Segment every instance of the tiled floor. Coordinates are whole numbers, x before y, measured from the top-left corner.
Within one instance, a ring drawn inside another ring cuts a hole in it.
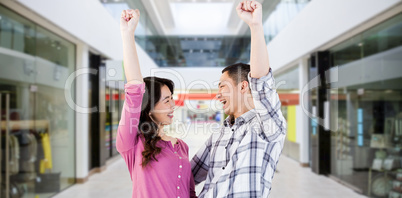
[[[335,197],[355,198],[366,197],[361,195],[327,177],[318,175],[314,173],[308,168],[303,168],[296,162],[288,157],[282,156],[278,165],[278,172],[274,176],[272,191],[270,197],[277,198],[328,198]],[[119,159],[107,167],[107,170],[101,173],[93,175],[86,184],[78,184],[71,187],[57,195],[56,198],[122,198],[131,196],[131,183],[128,171],[123,160]],[[205,131],[204,129],[194,130],[198,127],[191,127],[188,131],[180,133],[180,137],[190,146],[190,156],[193,156],[197,150],[209,135],[206,133],[196,133],[196,131]],[[195,189],[200,192],[202,184]]]

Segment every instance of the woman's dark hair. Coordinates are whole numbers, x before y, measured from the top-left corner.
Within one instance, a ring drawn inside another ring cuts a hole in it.
[[[150,113],[161,98],[161,88],[166,85],[173,95],[174,85],[173,81],[164,78],[154,77],[147,77],[143,79],[145,83],[145,92],[143,96],[142,107],[139,124],[139,131],[143,136],[145,140],[144,146],[144,150],[142,153],[143,158],[142,159],[142,167],[146,167],[152,159],[157,161],[156,156],[161,152],[161,148],[157,146],[157,142],[162,139],[158,135],[158,125],[153,120],[150,116]]]

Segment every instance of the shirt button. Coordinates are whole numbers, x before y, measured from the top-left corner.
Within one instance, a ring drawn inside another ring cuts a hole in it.
[[[182,159],[180,156],[179,159]]]
[[[179,168],[182,168],[182,165],[180,165]]]
[[[181,178],[181,175],[178,175],[178,178]]]
[[[173,152],[176,154],[178,152]]]
[[[177,189],[180,189],[179,185],[178,187],[177,185]]]

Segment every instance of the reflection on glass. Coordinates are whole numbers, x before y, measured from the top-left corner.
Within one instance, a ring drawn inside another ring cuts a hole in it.
[[[138,36],[137,39],[141,41],[142,45],[141,46],[155,62],[159,67],[174,66],[186,66],[190,67],[197,66],[224,66],[236,63],[237,62],[248,62],[250,53],[250,37],[217,36],[217,37],[206,36],[200,37],[194,36],[190,37],[180,36],[150,36],[142,37]]]
[[[264,32],[266,37],[266,41],[268,42],[272,40],[275,36],[279,34],[279,32],[289,24],[293,19],[310,1],[311,0],[280,0],[273,11],[264,13],[263,17],[268,15],[267,19],[264,23]]]
[[[73,44],[43,28],[37,26],[36,39],[36,46],[37,52],[36,56],[37,56],[50,61],[58,65],[66,67],[72,67],[76,64],[74,63],[75,59],[75,48]]]
[[[0,6],[0,85],[1,109],[0,113],[1,127],[1,173],[2,177],[1,184],[2,193],[8,190],[10,197],[50,197],[74,183],[75,173],[75,152],[74,148],[75,132],[75,124],[74,111],[68,106],[64,97],[64,84],[67,78],[73,71],[75,67],[75,45],[29,21],[4,7]],[[74,93],[74,85],[66,91]],[[4,126],[9,126],[11,130],[7,134]],[[8,94],[11,102],[6,103],[5,98]],[[10,112],[5,112],[6,108],[10,108]],[[7,159],[5,153],[9,154]]]
[[[398,172],[402,172],[402,135],[400,126],[402,119],[402,67],[402,60],[400,55],[402,51],[402,14],[398,14],[376,26],[330,49],[332,62],[332,67],[338,67],[339,81],[332,84],[333,88],[337,88],[337,92],[331,92],[331,104],[337,103],[338,108],[331,108],[331,120],[337,119],[337,130],[332,131],[331,174],[352,186],[359,191],[370,197],[392,197],[401,193],[398,188],[392,188],[397,180],[396,176]]]
[[[402,35],[402,14],[398,14],[392,18],[362,33],[357,35],[338,45],[330,49],[332,65],[337,66],[341,65],[367,57],[377,53],[381,52],[397,47],[401,45]]]
[[[0,7],[0,47],[32,55],[35,55],[36,51],[35,50],[35,24],[20,16],[1,6]]]
[[[279,97],[281,101],[281,110],[283,115],[286,120],[287,124],[287,136],[282,153],[287,156],[298,161],[299,161],[299,157],[300,153],[299,149],[299,144],[296,139],[296,106],[299,105],[299,69],[297,64],[290,69],[278,75],[276,75],[275,80]]]

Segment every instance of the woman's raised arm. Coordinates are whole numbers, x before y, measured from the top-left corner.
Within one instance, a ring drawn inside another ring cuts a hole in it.
[[[128,84],[143,84],[143,79],[140,68],[139,61],[137,53],[135,39],[134,34],[135,36],[135,30],[138,24],[140,16],[140,12],[138,9],[134,10],[130,9],[131,10],[123,10],[121,16],[120,25],[121,33],[123,44],[123,62],[126,79]]]

